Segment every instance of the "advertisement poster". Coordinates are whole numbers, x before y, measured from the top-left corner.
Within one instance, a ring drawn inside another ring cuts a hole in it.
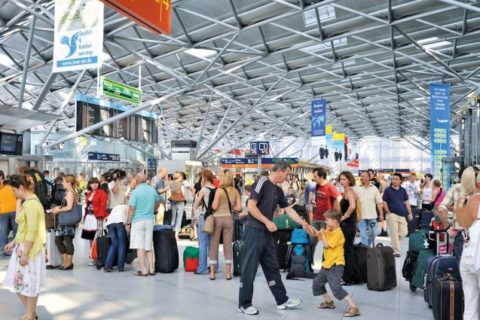
[[[54,50],[53,55],[53,72],[62,72],[94,68],[99,68],[102,63],[104,23],[103,25],[104,5],[100,1],[94,0],[55,0]]]
[[[442,158],[450,156],[450,101],[449,84],[444,84],[430,83],[430,114],[431,126],[430,130],[431,146],[431,156],[432,174],[437,179],[441,179],[442,175],[441,172]]]
[[[320,100],[313,100],[311,104],[311,110],[312,124],[311,133],[312,137],[325,136],[326,116],[326,102],[325,98]]]

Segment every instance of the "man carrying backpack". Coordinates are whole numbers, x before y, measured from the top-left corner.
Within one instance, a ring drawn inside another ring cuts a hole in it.
[[[239,312],[249,315],[256,315],[259,311],[252,305],[253,285],[259,263],[277,304],[277,308],[283,310],[301,305],[301,300],[289,298],[282,281],[278,265],[277,256],[272,233],[277,230],[276,225],[272,222],[274,210],[279,206],[286,209],[286,213],[296,222],[302,226],[309,234],[315,235],[314,229],[297,214],[289,205],[282,190],[277,184],[282,183],[289,175],[291,167],[288,163],[282,161],[276,163],[268,177],[262,177],[253,185],[248,207],[249,214],[244,231],[244,246],[239,295]]]

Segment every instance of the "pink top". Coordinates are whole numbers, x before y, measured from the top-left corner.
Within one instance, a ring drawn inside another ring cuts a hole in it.
[[[442,187],[441,192],[441,193],[437,200],[435,201],[434,206],[437,207],[440,205],[444,198],[445,198],[446,194],[445,190]]]

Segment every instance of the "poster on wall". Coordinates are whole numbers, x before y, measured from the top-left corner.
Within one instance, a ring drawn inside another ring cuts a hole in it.
[[[450,99],[449,84],[430,83],[430,121],[431,125],[430,129],[431,149],[431,157],[432,173],[436,179],[441,179],[442,158],[450,156]]]
[[[54,37],[53,62],[53,72],[62,72],[94,68],[98,68],[102,65],[104,22],[103,24],[104,6],[100,1],[94,0],[55,0],[55,14]]]
[[[320,100],[313,100],[311,104],[311,114],[312,120],[311,118],[312,123],[311,132],[312,137],[325,136],[326,114],[326,102],[325,98]]]
[[[343,133],[339,133],[335,132],[333,135],[333,152],[335,162],[344,161],[345,159],[345,152],[344,148],[345,144],[345,134]]]

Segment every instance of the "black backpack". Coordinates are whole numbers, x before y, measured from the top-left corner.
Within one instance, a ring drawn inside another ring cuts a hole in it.
[[[50,204],[48,196],[48,183],[45,179],[43,174],[39,171],[33,168],[30,168],[25,171],[25,174],[33,180],[34,184],[34,190],[35,194],[38,198],[43,206],[44,210],[46,210],[50,208]]]
[[[50,201],[51,205],[56,206],[61,206],[64,198],[65,192],[62,181],[60,178],[59,180],[57,180],[53,183],[51,197]]]
[[[214,188],[206,188],[210,190],[208,201],[208,205],[206,204],[205,203],[204,199],[202,199],[204,208],[206,208],[205,215],[206,218],[214,213],[212,206],[214,199],[216,191],[216,189]]]

